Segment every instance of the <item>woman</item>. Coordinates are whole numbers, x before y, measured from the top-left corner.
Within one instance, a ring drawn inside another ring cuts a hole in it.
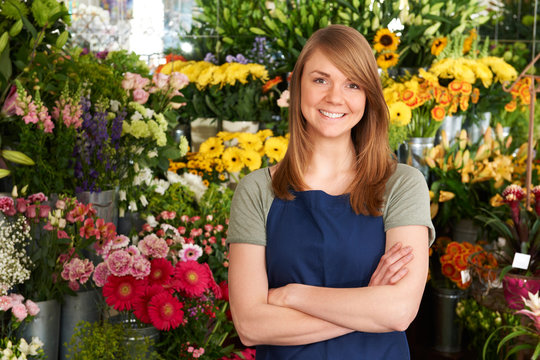
[[[404,331],[416,316],[427,277],[429,244],[435,235],[430,218],[428,188],[419,170],[395,162],[390,155],[387,138],[388,114],[374,56],[365,38],[354,29],[339,25],[333,25],[313,33],[299,56],[290,84],[290,144],[284,159],[277,166],[252,172],[240,182],[233,198],[228,235],[230,246],[229,287],[233,321],[244,345],[257,345],[257,359],[409,359],[409,351]]]

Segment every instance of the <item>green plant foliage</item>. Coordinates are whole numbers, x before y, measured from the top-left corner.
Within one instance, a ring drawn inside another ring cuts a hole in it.
[[[144,215],[155,215],[159,214],[163,211],[174,211],[179,215],[192,215],[197,206],[193,192],[187,187],[178,182],[170,185],[164,194],[153,192],[151,196],[148,197],[148,205],[144,211]]]
[[[226,187],[211,182],[198,204],[199,208],[199,213],[207,215],[212,215],[214,219],[217,223],[224,224],[226,219],[229,217],[231,203],[234,191]]]
[[[150,341],[127,345],[125,338],[126,331],[121,323],[100,322],[90,323],[82,320],[78,325],[69,343],[64,344],[68,349],[67,359],[76,360],[139,360],[160,359],[159,355],[155,352],[149,351],[152,345]]]

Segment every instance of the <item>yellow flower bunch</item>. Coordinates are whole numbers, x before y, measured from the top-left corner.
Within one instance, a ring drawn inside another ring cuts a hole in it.
[[[238,83],[245,84],[252,80],[259,80],[264,82],[268,80],[268,73],[264,65],[252,63],[248,64],[242,64],[234,62],[228,63],[218,66],[206,61],[174,61],[167,64],[160,70],[162,73],[169,74],[172,72],[179,72],[184,74],[189,77],[190,82],[195,83],[200,90],[212,85],[216,85],[221,88],[226,85],[234,86]]]
[[[400,41],[399,37],[388,29],[384,28],[378,30],[374,36],[373,45],[374,50],[378,53],[377,58],[377,64],[381,69],[386,70],[391,67],[396,66],[399,60],[399,55],[397,51]]]
[[[188,171],[201,176],[208,181],[222,182],[228,180],[230,175],[238,173],[242,176],[250,172],[273,163],[279,162],[284,156],[288,146],[288,137],[279,136],[275,137],[270,129],[259,130],[256,134],[248,133],[242,133],[220,132],[214,137],[209,138],[200,145],[199,152],[193,153],[188,153],[186,162],[174,163],[170,164],[169,170],[175,172],[179,170]]]

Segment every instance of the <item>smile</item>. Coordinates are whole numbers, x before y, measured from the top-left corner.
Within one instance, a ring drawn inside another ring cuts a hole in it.
[[[327,117],[332,118],[339,118],[344,116],[346,114],[342,113],[333,113],[322,110],[319,110],[321,114],[322,114]]]

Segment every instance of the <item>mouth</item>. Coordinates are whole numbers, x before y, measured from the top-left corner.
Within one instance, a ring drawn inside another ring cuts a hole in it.
[[[345,113],[340,113],[328,112],[323,110],[319,110],[320,113],[326,117],[333,119],[337,119],[342,117],[345,116]]]

